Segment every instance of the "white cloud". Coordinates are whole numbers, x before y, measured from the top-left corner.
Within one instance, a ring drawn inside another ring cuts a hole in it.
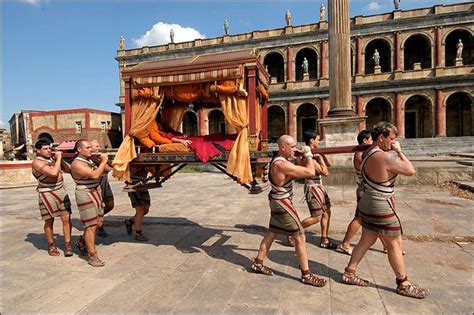
[[[21,2],[34,5],[38,5],[41,1],[42,0],[20,0],[20,2]]]
[[[7,125],[4,121],[0,120],[0,128],[7,128]]]
[[[191,41],[195,39],[202,38],[206,38],[206,36],[195,29],[190,27],[184,27],[178,24],[171,24],[160,22],[158,22],[149,30],[143,35],[142,35],[137,39],[133,39],[133,43],[138,47],[147,46],[151,46],[155,45],[166,44],[170,42],[170,30],[173,29],[174,33],[174,43],[180,42]]]
[[[378,3],[379,2],[373,1],[369,3],[366,7],[367,10],[372,11],[376,11],[381,9],[383,7]]]

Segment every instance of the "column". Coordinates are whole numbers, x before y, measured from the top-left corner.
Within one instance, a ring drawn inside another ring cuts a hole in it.
[[[436,123],[435,128],[436,136],[439,137],[446,137],[446,108],[447,107],[443,106],[443,102],[444,94],[442,90],[436,90],[435,99],[435,121]]]
[[[398,137],[404,138],[404,111],[402,107],[401,95],[398,93],[396,93],[395,96],[395,124],[398,130]]]
[[[320,65],[320,78],[326,78],[327,76],[327,61],[326,57],[327,51],[327,41],[324,41],[320,42]]]
[[[356,47],[357,53],[356,51],[357,56],[356,61],[356,75],[360,75],[363,74],[362,71],[362,66],[363,62],[362,57],[362,41],[360,36],[358,36],[357,39],[356,43]]]
[[[250,135],[256,135],[256,103],[257,105],[256,97],[256,69],[254,68],[248,68],[248,97],[249,119],[249,127]]]
[[[289,100],[287,104],[288,120],[288,134],[292,136],[296,139],[296,138],[295,119],[294,118],[294,106],[292,102],[290,101]]]
[[[206,135],[206,124],[205,119],[204,108],[202,107],[200,107],[198,111],[199,127],[199,136],[202,136]]]
[[[328,1],[329,7],[329,47],[330,51],[329,58],[329,78],[330,110],[328,114],[329,117],[342,117],[355,116],[351,104],[351,62],[350,39],[350,27],[349,4],[349,0],[332,0]]]
[[[131,91],[131,81],[129,77],[128,79],[124,79],[125,81],[125,125],[124,136],[127,136],[129,133],[131,125]]]
[[[440,67],[442,66],[441,61],[442,60],[441,56],[442,52],[441,37],[441,29],[440,27],[436,27],[435,29],[436,33],[436,49],[435,47],[436,58],[435,56],[436,67]]]
[[[294,81],[294,80],[293,73],[294,75],[293,66],[293,50],[291,46],[288,46],[287,49],[287,81]]]
[[[356,112],[359,117],[363,117],[365,116],[363,108],[363,97],[359,95],[356,98]],[[360,123],[359,124],[359,131],[366,129],[366,124],[365,120]]]
[[[329,104],[328,99],[321,99],[321,119],[323,119],[327,118],[328,114]],[[320,126],[320,139],[324,139],[325,133],[325,128],[321,123]]]
[[[394,33],[395,53],[395,70],[397,70],[401,71],[401,51],[400,42],[401,40],[400,35],[401,37],[400,32],[396,32]]]
[[[263,104],[261,108],[261,140],[267,141],[268,139],[268,101],[267,99],[263,99]]]

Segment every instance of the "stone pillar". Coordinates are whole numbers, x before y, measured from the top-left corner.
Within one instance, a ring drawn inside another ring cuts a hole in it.
[[[443,104],[443,100],[444,94],[442,90],[436,90],[435,99],[435,104],[436,102],[435,109],[435,120],[436,124],[435,129],[437,138],[438,137],[446,137],[446,108]]]
[[[321,41],[320,46],[321,53],[320,60],[321,69],[320,72],[320,78],[327,78],[327,61],[326,57],[327,51],[327,41]]]
[[[289,100],[287,104],[288,120],[288,133],[296,139],[295,116],[294,118],[294,106],[292,102],[290,101]]]
[[[267,99],[263,99],[263,104],[261,107],[261,131],[260,148],[261,150],[266,151],[268,148],[268,101]]]
[[[199,127],[199,136],[203,136],[206,135],[206,126],[204,109],[201,106],[198,111]]]
[[[366,124],[365,119],[366,117],[364,113],[363,104],[363,97],[360,95],[359,94],[356,98],[356,112],[359,117],[364,117],[364,121],[360,122],[358,126],[358,130],[361,131],[365,129],[366,129]]]
[[[0,128],[0,160],[3,160],[4,158],[4,151],[3,142],[4,132],[7,130],[4,128]]]
[[[131,81],[129,77],[128,78],[124,78],[125,84],[125,125],[124,136],[126,136],[129,134],[131,125],[131,92],[132,94]]]
[[[288,46],[287,49],[287,81],[294,81],[294,78],[293,73],[294,75],[293,66],[293,50],[291,46]]]
[[[395,120],[395,126],[397,127],[398,131],[398,137],[404,138],[404,111],[402,107],[402,103],[401,96],[399,93],[395,93],[395,108],[394,112]]]
[[[401,49],[400,45],[401,43],[400,32],[395,32],[394,34],[395,52],[395,70],[397,71],[401,71]]]
[[[326,119],[328,114],[329,104],[328,99],[321,99],[321,119]],[[320,139],[324,139],[325,135],[325,127],[321,124],[319,125],[320,129]]]
[[[349,0],[333,0],[328,2],[329,6],[329,69],[330,91],[330,110],[327,117],[338,117],[355,116],[351,106],[351,60],[350,39]]]
[[[364,61],[362,59],[362,41],[360,36],[357,37],[356,48],[357,52],[356,65],[356,75],[362,75],[362,66]]]
[[[435,63],[436,61],[436,67],[441,67],[442,65],[442,60],[441,55],[442,55],[441,34],[441,30],[440,26],[435,28],[436,32],[436,46],[435,50],[436,54]]]

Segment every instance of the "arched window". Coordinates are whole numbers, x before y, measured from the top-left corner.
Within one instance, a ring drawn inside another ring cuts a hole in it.
[[[405,138],[414,138],[433,137],[433,127],[432,104],[430,100],[424,96],[418,95],[414,95],[407,100],[405,104]]]
[[[432,63],[431,60],[431,44],[429,40],[425,36],[417,34],[409,37],[406,41],[404,45],[404,70],[413,70],[416,63],[419,63],[422,69],[427,68],[431,68]]]
[[[319,129],[317,124],[318,114],[318,110],[316,106],[310,103],[306,103],[299,106],[297,110],[297,141],[303,141],[303,135],[305,131],[310,130],[318,132]]]
[[[226,133],[226,124],[224,114],[219,110],[214,110],[209,113],[208,119],[209,125],[209,134],[224,133]]]
[[[446,134],[448,137],[453,136],[472,136],[474,135],[472,123],[472,98],[467,94],[463,92],[456,92],[448,97],[446,104]]]
[[[268,109],[268,134],[269,142],[273,143],[277,142],[278,138],[282,135],[287,133],[287,130],[285,120],[285,113],[282,107],[278,106],[270,106]]]
[[[312,49],[308,48],[304,48],[299,51],[298,52],[295,59],[296,81],[302,81],[304,76],[303,66],[304,58],[306,58],[308,62],[308,67],[309,79],[317,79],[318,75],[318,57],[316,52]]]
[[[183,133],[188,136],[197,136],[198,134],[198,127],[197,118],[195,113],[191,111],[187,111],[184,115],[182,125],[183,123]]]
[[[390,122],[392,121],[391,114],[391,108],[390,104],[386,99],[382,98],[374,98],[367,103],[365,110],[367,118],[366,121],[366,126],[368,130],[372,129],[375,124],[381,121],[385,121]]]
[[[445,44],[445,66],[455,66],[457,51],[457,47],[460,39],[463,46],[462,55],[462,61],[463,65],[470,65],[474,63],[474,46],[472,42],[473,40],[471,33],[465,30],[454,30],[446,37]]]
[[[274,52],[267,54],[264,59],[264,63],[267,70],[272,80],[273,84],[275,79],[276,81],[277,82],[284,82],[284,59],[282,55],[278,53]]]
[[[391,72],[391,51],[389,43],[383,39],[375,39],[368,44],[365,49],[365,74],[371,74],[375,72],[375,65],[374,54],[376,49],[379,56],[379,63],[381,72]]]

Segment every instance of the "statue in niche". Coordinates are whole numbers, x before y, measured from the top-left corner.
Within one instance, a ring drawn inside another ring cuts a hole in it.
[[[456,59],[462,59],[463,47],[464,47],[463,43],[461,39],[459,39],[457,44],[456,47],[457,51],[456,49]]]
[[[374,51],[372,59],[374,60],[374,65],[377,66],[375,67],[380,66],[380,57],[379,53],[377,49],[374,50],[376,51]]]
[[[324,5],[324,3],[322,3],[320,9],[320,22],[325,21],[326,9]]]
[[[170,31],[170,39],[171,43],[174,43],[174,34],[175,36],[174,31],[172,28]]]
[[[399,8],[400,0],[394,0],[394,4],[395,10],[399,10]]]
[[[223,29],[224,27],[224,31],[225,35],[229,35],[229,24],[227,19],[225,19]]]
[[[124,38],[122,34],[120,38],[119,49],[121,50],[125,49],[125,47]]]
[[[302,65],[303,70],[303,74],[309,74],[309,63],[306,57],[304,57]]]
[[[291,13],[289,9],[287,9],[285,14],[286,26],[291,26]]]

